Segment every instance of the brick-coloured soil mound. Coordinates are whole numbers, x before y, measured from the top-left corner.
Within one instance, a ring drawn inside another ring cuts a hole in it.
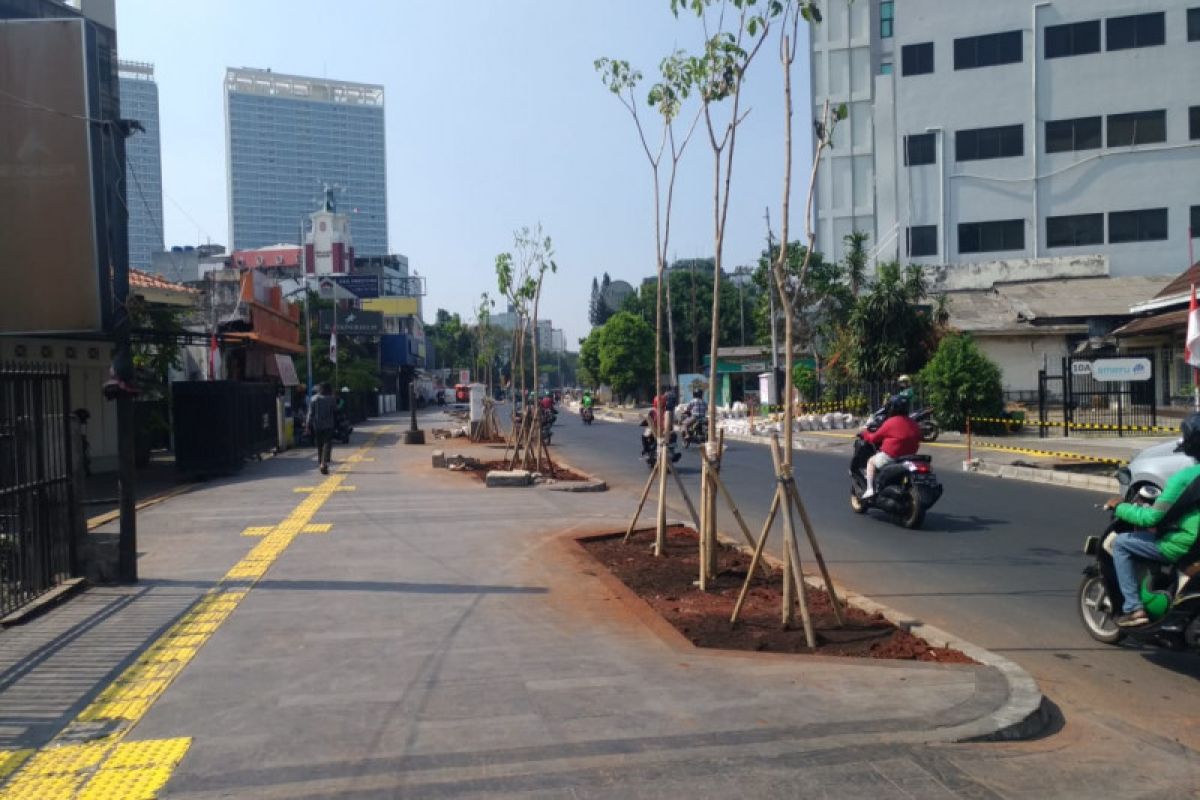
[[[663,558],[653,556],[654,529],[636,530],[628,543],[623,545],[621,536],[583,538],[580,543],[594,557],[696,646],[724,649],[781,652],[970,664],[977,663],[957,650],[934,647],[876,614],[872,615],[852,607],[844,608],[845,627],[838,628],[827,592],[807,586],[806,596],[818,642],[816,650],[808,649],[797,607],[795,629],[781,629],[782,571],[774,568],[768,581],[758,569],[735,627],[728,622],[751,560],[749,555],[729,546],[719,547],[717,577],[708,592],[701,592],[693,583],[698,577],[698,537],[694,530],[679,525],[669,528]]]

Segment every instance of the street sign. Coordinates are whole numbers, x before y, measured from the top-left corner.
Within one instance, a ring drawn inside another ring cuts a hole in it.
[[[374,336],[381,335],[384,329],[383,315],[375,311],[354,310],[344,311],[340,309],[337,313],[337,333],[345,335],[363,335]],[[329,334],[333,331],[334,311],[329,309],[321,309],[319,315],[319,331],[323,334]]]
[[[1071,371],[1073,375],[1092,375],[1092,362],[1088,361],[1073,361],[1071,364]]]
[[[1152,376],[1151,361],[1147,358],[1110,358],[1095,360],[1092,364],[1092,375],[1095,380],[1109,382],[1140,381],[1149,380]]]
[[[470,383],[470,371],[466,369],[459,370],[459,384],[466,384]]]

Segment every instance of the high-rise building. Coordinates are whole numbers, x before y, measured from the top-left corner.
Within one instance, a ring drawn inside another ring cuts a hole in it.
[[[130,266],[145,270],[152,268],[152,254],[163,250],[163,220],[162,175],[158,90],[154,77],[154,68],[151,64],[121,60],[118,64],[122,114],[125,118],[138,121],[144,129],[126,139],[126,186],[128,202],[129,256]]]
[[[834,145],[820,166],[816,210],[817,248],[834,258],[843,255],[843,237],[855,230],[869,234],[868,250],[878,259],[954,266],[984,262],[1024,263],[1027,277],[1089,257],[1113,275],[1173,274],[1186,265],[1189,231],[1200,236],[1200,95],[1177,77],[1195,74],[1200,63],[1200,11],[1195,0],[1075,0],[948,3],[943,0],[872,0],[865,2],[824,4],[824,22],[812,28],[810,50],[813,114],[819,120],[824,102],[847,105],[848,117],[836,126]]]
[[[227,69],[225,84],[228,185],[232,249],[240,250],[299,240],[301,225],[321,202],[327,188],[333,190],[338,210],[348,215],[353,223],[355,251],[364,257],[388,254],[384,94],[383,86],[283,75],[266,69]]]

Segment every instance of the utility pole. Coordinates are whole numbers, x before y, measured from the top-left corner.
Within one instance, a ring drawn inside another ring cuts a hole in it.
[[[306,248],[304,238],[304,220],[301,216],[299,232],[301,275],[303,295],[305,326],[306,370],[307,384],[307,392],[305,398],[305,405],[311,400],[314,384],[311,339],[311,324],[309,298],[308,266],[305,262]]]

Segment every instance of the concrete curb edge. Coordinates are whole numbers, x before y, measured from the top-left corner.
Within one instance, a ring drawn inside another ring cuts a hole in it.
[[[933,731],[949,737],[952,742],[1012,741],[1032,738],[1042,732],[1051,720],[1042,692],[1033,677],[1015,662],[934,626],[914,622],[909,616],[848,588],[835,579],[834,588],[841,600],[868,613],[878,613],[897,626],[923,639],[931,645],[956,649],[983,665],[995,669],[1003,678],[1008,690],[1008,697],[1003,705],[991,713],[974,721]],[[743,542],[718,531],[718,541],[751,553]],[[815,588],[823,588],[823,581],[817,576],[804,574],[805,584]],[[782,568],[782,561],[765,551],[762,558],[773,568]],[[670,519],[667,524],[691,525],[690,520]]]

